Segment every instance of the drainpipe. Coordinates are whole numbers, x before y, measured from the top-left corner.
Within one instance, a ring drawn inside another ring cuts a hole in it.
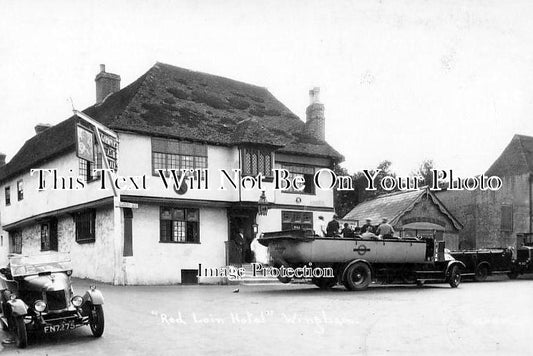
[[[533,174],[529,173],[529,233],[532,233],[533,231],[533,219],[532,221],[533,215],[533,192],[531,188],[531,186],[533,183]]]

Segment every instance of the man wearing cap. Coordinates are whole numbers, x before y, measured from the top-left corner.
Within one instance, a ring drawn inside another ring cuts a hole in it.
[[[372,220],[369,217],[368,219],[367,217],[366,222],[361,228],[361,234],[366,233],[369,227],[373,227],[371,223]]]

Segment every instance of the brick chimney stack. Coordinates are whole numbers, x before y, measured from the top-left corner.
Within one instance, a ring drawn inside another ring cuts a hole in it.
[[[325,139],[325,128],[324,105],[319,101],[320,88],[315,87],[309,91],[310,100],[310,104],[306,110],[306,119],[305,132],[309,135],[319,140],[324,141]]]
[[[0,167],[5,165],[6,161],[5,162],[6,156],[5,154],[0,152]]]
[[[41,133],[51,127],[53,125],[48,124],[38,123],[34,128],[36,135],[40,134]]]
[[[100,72],[96,76],[95,80],[96,84],[96,104],[102,103],[109,95],[114,93],[120,90],[120,81],[121,79],[119,75],[111,73],[107,73],[105,70],[105,65],[100,63]]]

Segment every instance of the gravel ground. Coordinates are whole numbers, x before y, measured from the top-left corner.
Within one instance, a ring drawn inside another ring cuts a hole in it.
[[[533,319],[533,280],[521,278],[512,282],[504,277],[499,280],[492,279],[483,283],[463,283],[455,290],[444,284],[418,288],[414,286],[374,286],[363,292],[347,292],[341,286],[325,292],[309,285],[217,286],[134,286],[122,287],[99,285],[105,297],[106,329],[103,338],[93,338],[88,327],[52,335],[31,337],[28,349],[18,350],[12,345],[6,345],[0,350],[1,354],[42,355],[66,355],[79,354],[96,355],[127,354],[151,355],[402,355],[533,355],[530,336]],[[75,279],[75,290],[81,292],[91,282]]]

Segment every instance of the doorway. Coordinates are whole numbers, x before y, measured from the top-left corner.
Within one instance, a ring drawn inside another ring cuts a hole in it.
[[[254,257],[250,246],[255,237],[255,233],[253,227],[258,209],[230,209],[228,213],[229,225],[229,238],[227,244],[227,261],[229,265],[239,265],[254,262]]]

